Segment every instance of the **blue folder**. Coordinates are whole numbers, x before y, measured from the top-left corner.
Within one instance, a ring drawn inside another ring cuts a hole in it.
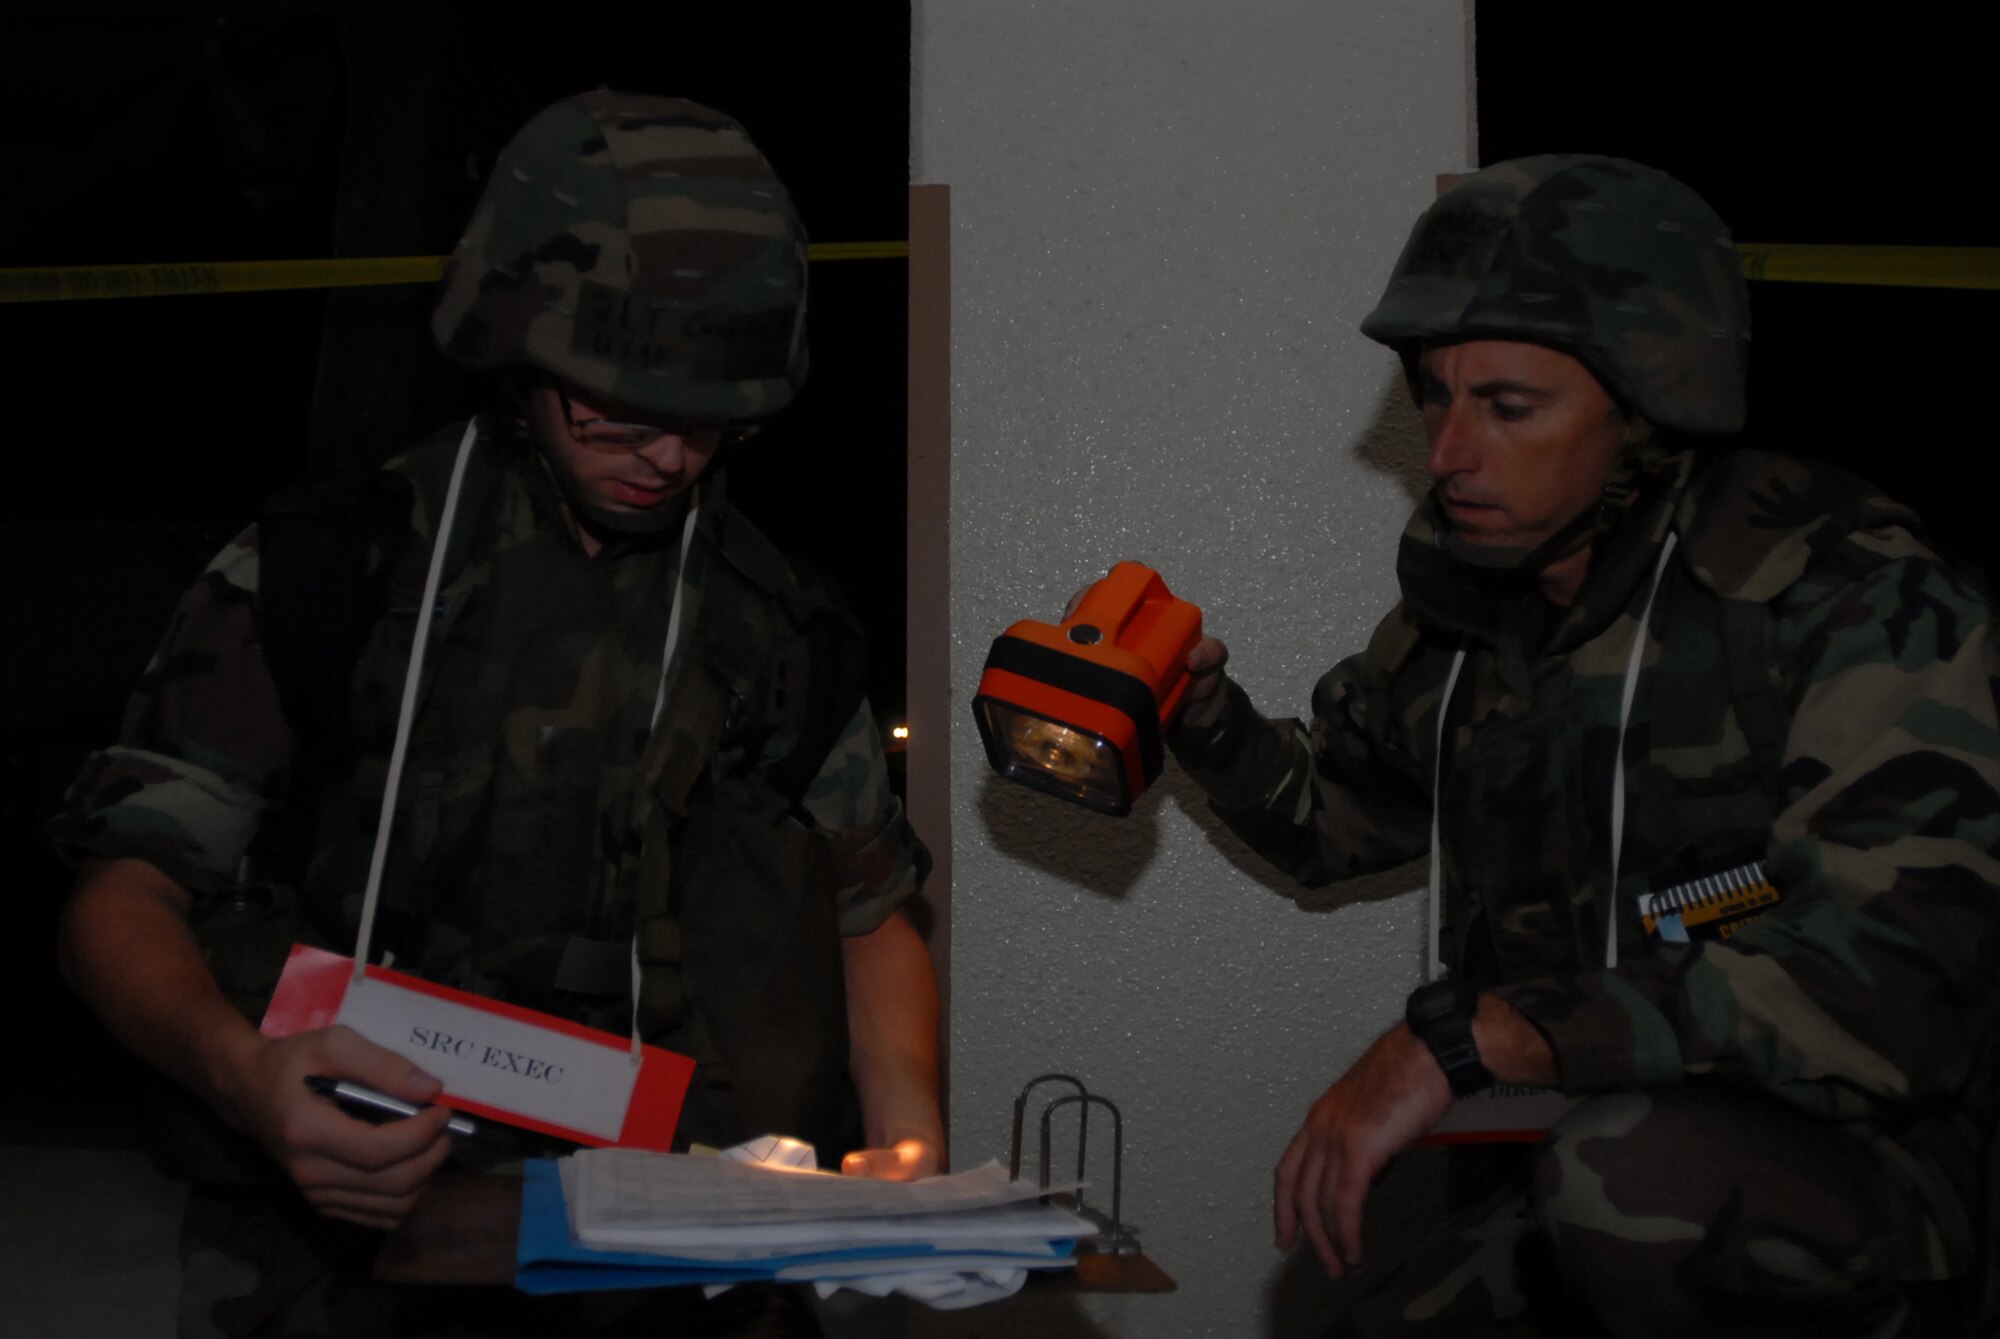
[[[777,1255],[752,1262],[736,1263],[587,1247],[573,1239],[556,1162],[541,1158],[526,1163],[517,1246],[516,1286],[524,1292],[540,1294],[697,1284],[732,1283],[775,1279],[779,1270],[815,1264],[872,1259],[905,1259],[920,1255],[936,1256],[940,1269],[951,1270],[953,1258],[974,1254],[988,1258],[1001,1253],[987,1248],[972,1254],[918,1243],[884,1243]],[[1047,1267],[1048,1257],[1023,1255],[1023,1265]],[[1072,1241],[1056,1240],[1048,1243],[1061,1252],[1073,1250]]]

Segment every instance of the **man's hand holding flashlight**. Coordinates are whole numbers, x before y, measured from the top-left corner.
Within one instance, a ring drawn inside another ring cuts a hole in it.
[[[1227,646],[1218,638],[1203,636],[1189,650],[1184,663],[1189,676],[1187,690],[1178,719],[1179,726],[1196,730],[1210,729],[1216,725],[1227,704],[1227,694],[1220,691],[1225,680],[1224,670],[1229,654]]]
[[[1186,665],[1190,675],[1188,698],[1190,704],[1207,699],[1217,691],[1224,678],[1224,671],[1229,655],[1227,646],[1217,638],[1205,636],[1196,643],[1187,656]]]

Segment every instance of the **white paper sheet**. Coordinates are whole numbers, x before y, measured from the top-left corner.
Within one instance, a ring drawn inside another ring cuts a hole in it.
[[[566,1178],[574,1230],[581,1241],[637,1240],[646,1233],[665,1228],[698,1228],[709,1233],[723,1227],[961,1212],[1035,1200],[1043,1191],[1030,1183],[1011,1183],[996,1161],[967,1172],[903,1184],[820,1172],[781,1171],[731,1160],[620,1149],[582,1151],[571,1159],[571,1178]],[[628,1238],[603,1235],[628,1232]]]

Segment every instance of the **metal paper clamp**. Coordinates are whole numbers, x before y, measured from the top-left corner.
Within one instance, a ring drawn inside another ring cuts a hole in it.
[[[1074,1087],[1075,1093],[1051,1099],[1043,1108],[1040,1123],[1039,1184],[1045,1192],[1050,1184],[1050,1151],[1052,1118],[1058,1109],[1072,1105],[1078,1106],[1076,1211],[1098,1225],[1105,1233],[1088,1248],[1106,1254],[1139,1254],[1141,1249],[1136,1232],[1122,1223],[1122,1114],[1110,1099],[1089,1093],[1084,1084],[1072,1075],[1049,1072],[1028,1081],[1014,1102],[1009,1168],[1011,1179],[1020,1180],[1023,1127],[1030,1094],[1039,1086],[1052,1081]],[[1086,1205],[1082,1182],[1086,1179],[1088,1112],[1093,1104],[1109,1111],[1113,1124],[1113,1165],[1110,1218]],[[1045,1204],[1051,1196],[1044,1194]]]

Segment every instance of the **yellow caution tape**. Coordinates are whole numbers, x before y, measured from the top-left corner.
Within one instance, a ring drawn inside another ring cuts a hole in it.
[[[436,282],[443,274],[444,256],[0,269],[0,304],[10,303],[314,289]],[[1746,278],[1757,281],[1974,289],[2000,289],[2000,248],[1868,246],[1739,243]],[[907,258],[910,245],[905,241],[817,243],[809,246],[809,259],[815,262]]]
[[[1757,281],[1975,289],[2000,289],[2000,248],[1740,243],[1738,247],[1747,279]]]
[[[371,258],[110,266],[47,267],[0,270],[0,303],[191,295],[437,282],[443,272],[443,257]]]
[[[887,259],[908,258],[910,244],[906,241],[811,243],[808,247],[809,260],[816,261]]]
[[[438,282],[444,271],[445,256],[400,257],[143,265],[48,267],[0,269],[0,303],[12,303],[316,289]],[[907,241],[812,243],[807,250],[811,261],[892,259],[908,257]]]

